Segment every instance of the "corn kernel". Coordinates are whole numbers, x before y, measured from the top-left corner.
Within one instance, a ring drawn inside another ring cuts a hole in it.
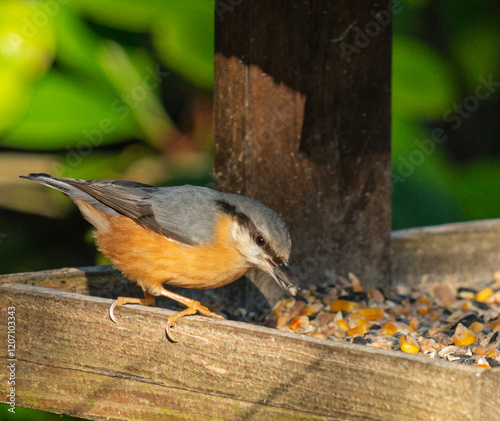
[[[406,334],[410,332],[410,330],[409,326],[403,323],[397,322],[389,322],[385,324],[384,329],[388,330],[394,334],[398,332],[400,332],[404,334]]]
[[[356,303],[351,301],[341,300],[336,300],[332,302],[331,306],[331,310],[332,312],[345,311],[349,313],[353,312],[359,308],[359,305]]]
[[[450,287],[446,285],[437,285],[433,290],[435,296],[444,302],[448,303],[452,303],[455,299],[455,297]]]
[[[365,325],[361,325],[347,330],[347,333],[349,336],[357,334],[361,334],[362,335],[366,333],[367,332],[367,328]]]
[[[296,330],[298,327],[302,327],[304,328],[308,326],[309,324],[309,319],[306,317],[308,316],[297,316],[290,321],[288,325],[292,330]]]
[[[462,291],[457,295],[461,298],[467,300],[471,300],[475,299],[475,293],[470,291]]]
[[[463,324],[459,323],[456,328],[454,338],[454,345],[457,346],[467,346],[473,343],[477,340],[477,336],[471,331],[464,326]]]
[[[430,313],[431,309],[429,306],[425,305],[418,307],[417,312],[421,315],[425,315],[429,313]]]
[[[465,310],[471,310],[472,308],[472,306],[467,302],[465,303],[464,303],[462,308]]]
[[[363,289],[362,288],[360,280],[352,273],[350,272],[348,275],[348,277],[351,283],[354,292],[362,292]]]
[[[500,271],[498,271],[494,273],[494,278],[496,282],[496,285],[500,286]]]
[[[353,319],[365,319],[364,315],[359,311],[355,311],[357,312],[353,312],[350,317]]]
[[[293,319],[292,319],[288,325],[291,329],[295,330],[299,325],[300,327],[300,316],[299,318],[298,316]]]
[[[358,311],[363,315],[366,320],[374,321],[384,317],[384,311],[380,308],[363,308]]]
[[[349,327],[352,328],[365,325],[368,329],[370,323],[365,320],[360,318],[356,318],[358,319],[350,319],[349,322]]]
[[[288,322],[290,319],[290,317],[285,315],[282,315],[278,317],[277,322],[277,326],[285,326]]]
[[[473,354],[480,355],[484,355],[488,354],[488,349],[484,347],[480,346],[477,346],[472,349]]]
[[[489,365],[485,364],[475,364],[472,366],[477,367],[489,369],[491,369],[491,367]]]
[[[493,291],[490,287],[486,288],[477,293],[475,297],[475,300],[481,302],[485,302],[493,293]]]
[[[418,329],[419,325],[418,321],[415,319],[410,319],[409,324],[409,325],[411,332],[413,332]]]
[[[372,290],[368,290],[368,295],[374,299],[375,301],[380,303],[384,302],[384,296],[379,290],[375,289],[370,289]]]
[[[500,331],[500,320],[495,320],[486,326],[494,331]]]
[[[344,320],[340,320],[335,323],[339,326],[339,327],[345,331],[346,331],[350,328],[349,327],[346,321]]]
[[[476,321],[477,322],[473,322],[469,327],[470,330],[475,333],[479,333],[484,327],[485,326],[481,323]]]
[[[414,354],[419,352],[420,348],[415,340],[411,337],[407,335],[404,335],[400,337],[400,350],[406,353],[414,353]]]
[[[421,348],[422,352],[424,352],[431,353],[436,351],[433,347],[425,345],[424,347],[424,344]]]
[[[420,304],[428,304],[429,300],[427,296],[423,295],[421,296],[417,299],[417,302]]]
[[[317,314],[323,307],[323,305],[318,303],[316,304],[308,305],[299,312],[299,315],[312,316]]]
[[[320,333],[315,333],[309,336],[311,336],[317,338],[323,339],[327,339],[325,335]]]

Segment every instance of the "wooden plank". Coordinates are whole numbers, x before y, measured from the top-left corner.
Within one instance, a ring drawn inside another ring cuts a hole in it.
[[[417,228],[393,232],[391,242],[393,278],[398,281],[403,281],[410,284],[417,284],[424,280],[428,282],[450,282],[456,285],[463,285],[474,284],[483,280],[491,279],[494,273],[500,269],[500,219],[442,225],[441,226]]]
[[[463,420],[480,419],[472,414],[498,414],[498,408],[482,399],[485,386],[498,390],[500,370],[491,370],[486,378],[484,369],[450,364],[415,356],[305,337],[247,324],[196,317],[184,318],[175,328],[180,344],[170,344],[164,337],[165,318],[172,312],[158,308],[127,308],[117,310],[118,325],[109,322],[107,311],[111,300],[8,282],[0,287],[0,308],[15,306],[16,312],[17,403],[23,406],[71,414],[92,419],[271,419],[365,419],[398,420],[405,418],[420,420]],[[6,394],[5,370],[0,370],[0,395]],[[3,344],[7,329],[2,329],[0,338]],[[2,347],[0,355],[6,359],[6,348]]]
[[[104,266],[93,266],[77,268],[66,268],[34,272],[0,275],[0,284],[15,282],[30,285],[57,289],[63,291],[71,292],[105,298],[115,298],[120,296],[143,297],[143,292],[137,284],[130,281],[110,265]],[[252,284],[246,285],[243,279],[216,289],[197,290],[170,286],[167,288],[174,292],[210,305],[223,305],[226,310],[233,311],[243,306],[247,311],[257,311],[256,303],[246,303],[245,287],[252,287]],[[177,310],[184,307],[176,302],[164,297],[156,297],[156,306]],[[258,310],[263,314],[269,310],[269,306]],[[251,296],[258,297],[255,286]],[[258,300],[259,304],[265,300]]]
[[[500,420],[500,368],[498,368],[482,373],[481,378],[481,387],[478,388],[477,399],[478,403],[477,420]]]
[[[387,4],[365,0],[356,2],[356,8],[348,0],[303,2],[299,0],[240,2],[215,22],[215,184],[221,190],[240,193],[256,198],[279,212],[290,227],[293,243],[292,265],[304,284],[321,282],[327,270],[335,274],[355,273],[369,286],[390,281],[389,248],[390,220],[390,87],[391,61],[391,18],[383,28],[374,18],[379,12],[387,14]],[[363,32],[369,23],[381,30],[374,36],[370,36],[362,49],[358,48],[359,32]],[[258,279],[257,283],[267,297],[272,297],[274,284]],[[346,54],[347,45],[355,48],[356,53]]]

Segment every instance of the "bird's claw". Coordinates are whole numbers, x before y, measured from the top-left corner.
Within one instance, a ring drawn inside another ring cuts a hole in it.
[[[177,341],[171,334],[170,330],[172,326],[171,321],[167,319],[167,322],[165,332],[167,337],[170,341],[174,343],[178,343],[178,339]]]
[[[112,322],[117,323],[117,322],[114,315],[114,310],[117,305],[117,301],[116,301],[110,306],[109,311],[109,316]]]

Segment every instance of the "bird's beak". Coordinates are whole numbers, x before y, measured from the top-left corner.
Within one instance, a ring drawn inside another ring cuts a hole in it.
[[[277,264],[269,259],[268,263],[268,267],[270,275],[271,275],[287,295],[291,297],[294,297],[300,289],[298,281],[296,277],[287,262],[283,261],[281,264]]]

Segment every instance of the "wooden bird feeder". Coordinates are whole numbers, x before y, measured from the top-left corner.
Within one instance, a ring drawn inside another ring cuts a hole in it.
[[[326,270],[339,275],[354,272],[367,286],[389,286],[391,282],[412,284],[443,281],[463,285],[491,276],[499,268],[500,220],[409,230],[390,234],[390,122],[391,24],[376,24],[375,16],[388,14],[386,3],[317,0],[239,1],[216,1],[215,90],[216,181],[220,189],[251,195],[277,210],[289,225],[294,241],[293,263],[310,268],[299,275],[304,286],[319,281]],[[0,277],[0,309],[15,308],[15,354],[10,356],[4,344],[0,351],[5,366],[0,372],[0,392],[6,402],[9,358],[15,358],[16,405],[97,420],[209,420],[375,419],[380,420],[500,420],[500,368],[486,369],[434,360],[419,356],[314,338],[239,322],[213,320],[198,315],[183,319],[174,328],[180,343],[168,343],[164,333],[165,322],[172,310],[131,306],[117,310],[118,325],[111,323],[107,314],[114,297],[127,294],[132,285],[109,266],[5,275]],[[271,304],[277,297],[268,280],[253,276],[258,292],[240,282],[214,292],[249,304],[259,292]],[[328,259],[316,259],[314,270],[305,263],[319,244],[328,244]],[[357,28],[372,30],[363,46],[356,41]],[[7,328],[0,332],[1,343],[7,344]],[[203,293],[188,291],[186,295],[199,299]]]
[[[113,297],[126,293],[131,284],[108,266],[5,275],[0,277],[0,308],[15,307],[16,325],[16,405],[92,419],[129,420],[223,419],[228,420],[264,419],[269,420],[322,419],[431,420],[500,420],[500,368],[486,369],[429,359],[423,356],[376,349],[360,345],[348,345],[239,322],[213,320],[199,315],[183,319],[175,328],[179,344],[168,343],[164,333],[165,320],[173,312],[165,309],[133,306],[117,311],[118,325],[109,321],[108,312]],[[391,246],[395,279],[414,282],[444,280],[462,285],[488,277],[497,269],[500,243],[500,220],[393,233]],[[1,370],[2,399],[6,394],[6,370]],[[5,345],[7,330],[2,328],[0,339]],[[6,359],[6,345],[0,353]]]

